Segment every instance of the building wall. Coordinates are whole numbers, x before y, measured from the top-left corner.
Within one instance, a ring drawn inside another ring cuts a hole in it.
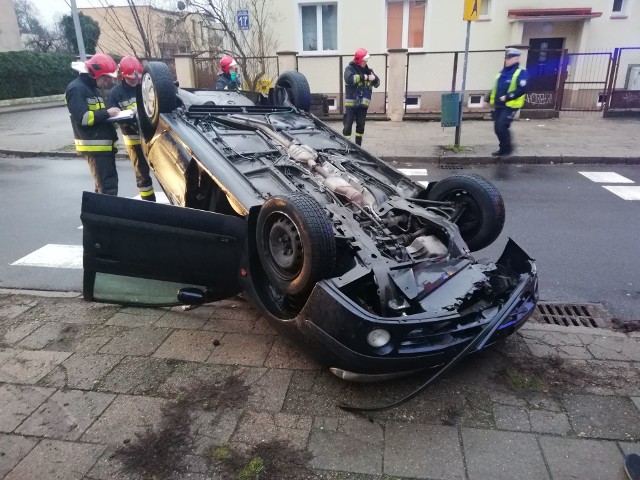
[[[0,51],[15,51],[23,49],[15,12],[13,5],[12,0],[0,0],[0,28]]]

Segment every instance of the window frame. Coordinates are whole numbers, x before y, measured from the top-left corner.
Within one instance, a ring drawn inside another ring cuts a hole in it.
[[[617,0],[613,0],[612,8],[611,13],[614,15],[624,15],[626,11],[626,7],[627,3],[625,0],[620,0],[621,4],[620,6],[620,10],[614,10],[616,1]]]
[[[486,14],[480,14],[479,16],[479,20],[484,21],[486,21],[491,20],[492,16],[493,4],[493,0],[482,0],[482,5],[487,5],[487,7]]]
[[[335,55],[339,53],[340,38],[339,19],[339,4],[336,0],[332,1],[302,0],[298,0],[297,6],[298,18],[298,26],[299,32],[298,39],[300,55],[304,56],[325,55]],[[316,6],[316,27],[317,43],[318,47],[323,46],[323,39],[322,6],[327,6],[332,4],[336,9],[336,50],[324,50],[320,48],[316,50],[304,50],[304,36],[302,20],[302,7]]]
[[[384,41],[385,49],[394,48],[401,48],[406,49],[410,52],[422,52],[427,50],[427,30],[428,12],[429,0],[425,0],[425,10],[423,28],[423,43],[422,47],[408,47],[409,39],[409,20],[410,2],[415,0],[385,0],[384,7],[384,33],[385,31]],[[386,40],[388,33],[388,16],[389,12],[388,5],[391,3],[403,3],[402,32],[402,42],[401,47],[389,47]]]

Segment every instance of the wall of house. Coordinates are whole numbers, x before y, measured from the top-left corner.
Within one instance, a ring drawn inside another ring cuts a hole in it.
[[[0,22],[0,51],[13,51],[22,50],[23,48],[12,0],[0,0]]]

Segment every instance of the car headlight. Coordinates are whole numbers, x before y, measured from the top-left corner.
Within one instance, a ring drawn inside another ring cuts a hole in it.
[[[367,341],[370,346],[375,348],[379,348],[384,346],[390,342],[391,336],[389,332],[383,329],[375,329],[370,332],[367,336]]]

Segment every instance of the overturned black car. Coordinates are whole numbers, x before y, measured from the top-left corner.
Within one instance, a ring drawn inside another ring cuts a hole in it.
[[[528,319],[538,299],[537,277],[533,260],[510,239],[498,262],[477,262],[470,253],[491,244],[501,232],[505,217],[503,199],[493,185],[477,175],[456,174],[424,187],[342,137],[308,112],[310,96],[307,80],[297,72],[282,73],[269,95],[178,89],[166,65],[152,61],[145,66],[137,104],[144,149],[158,181],[173,205],[164,205],[84,192],[81,215],[84,227],[84,295],[87,300],[153,306],[212,302],[244,292],[274,323],[303,342],[306,349],[343,379],[380,380],[445,363],[460,353],[471,353],[513,333]]]

